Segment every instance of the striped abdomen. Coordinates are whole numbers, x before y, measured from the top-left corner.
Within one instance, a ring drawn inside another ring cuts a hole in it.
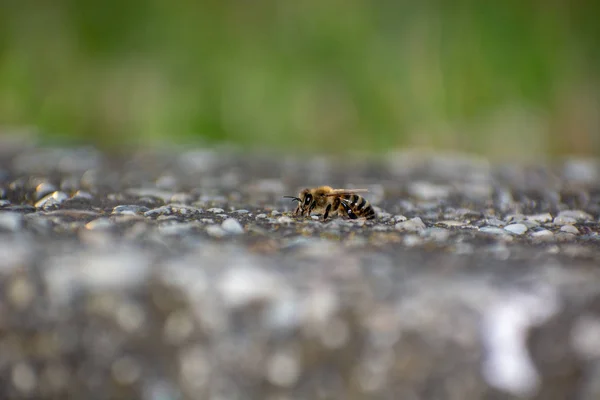
[[[359,195],[355,194],[345,194],[340,196],[342,200],[340,202],[340,207],[342,207],[347,214],[349,218],[354,219],[361,217],[368,219],[374,219],[376,215],[374,210],[367,200],[363,197]]]

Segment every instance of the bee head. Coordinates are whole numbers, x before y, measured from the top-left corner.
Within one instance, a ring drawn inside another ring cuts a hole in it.
[[[311,194],[309,189],[305,189],[299,193],[299,197],[291,196],[282,196],[285,198],[290,198],[298,203],[295,212],[294,210],[294,215],[299,215],[303,214],[308,208],[313,198],[312,194]]]
[[[300,214],[301,215],[302,215],[309,210],[310,205],[313,199],[313,195],[311,193],[309,189],[304,189],[299,195],[300,200],[299,200],[297,209],[296,210],[296,215]]]

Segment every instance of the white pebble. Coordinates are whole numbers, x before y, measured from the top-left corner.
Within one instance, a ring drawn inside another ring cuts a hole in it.
[[[555,217],[553,223],[556,225],[564,225],[573,224],[577,222],[577,219],[571,217],[558,215],[559,216]]]
[[[439,225],[443,225],[447,227],[460,227],[468,225],[467,223],[461,221],[451,220],[445,220],[437,223]]]
[[[424,230],[426,227],[420,217],[416,217],[406,221],[400,222],[395,225],[395,229],[398,230],[403,231],[416,232]]]
[[[581,210],[564,210],[560,212],[559,213],[557,217],[562,217],[571,218],[580,221],[589,221],[593,220],[593,217],[588,213]]]
[[[244,233],[244,229],[242,226],[236,219],[232,218],[228,218],[222,223],[222,227],[227,233],[234,234],[242,234]]]
[[[206,211],[208,212],[214,213],[217,214],[222,213],[225,211],[221,208],[211,208]]]
[[[532,236],[535,237],[549,237],[553,236],[553,233],[551,231],[544,229],[543,230],[537,231],[532,233]]]
[[[282,216],[277,219],[277,222],[281,224],[289,224],[293,222],[292,218],[291,218],[287,216]]]
[[[512,233],[517,235],[521,235],[527,231],[528,229],[526,225],[519,223],[515,223],[517,224],[511,224],[504,227],[505,230]]]
[[[91,200],[93,199],[93,197],[90,193],[86,191],[78,190],[72,197],[72,199]]]
[[[562,232],[573,234],[578,234],[580,233],[577,227],[567,224],[568,225],[563,225],[560,230]]]
[[[526,219],[531,221],[535,221],[541,223],[552,221],[552,215],[549,213],[542,213],[544,214],[539,214],[526,216]]]

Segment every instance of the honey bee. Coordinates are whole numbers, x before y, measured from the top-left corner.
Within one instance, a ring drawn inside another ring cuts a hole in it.
[[[292,196],[283,196],[299,203],[293,215],[309,216],[312,213],[321,214],[324,222],[328,217],[338,215],[346,218],[355,219],[362,217],[366,219],[374,219],[376,215],[374,210],[367,200],[356,193],[369,191],[366,189],[334,189],[328,186],[322,186],[315,188],[302,190],[298,197]]]

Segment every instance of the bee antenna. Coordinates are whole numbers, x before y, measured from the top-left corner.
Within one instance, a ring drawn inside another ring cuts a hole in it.
[[[292,201],[301,201],[301,199],[297,197],[293,196],[283,196],[283,198],[290,198],[294,200]]]

